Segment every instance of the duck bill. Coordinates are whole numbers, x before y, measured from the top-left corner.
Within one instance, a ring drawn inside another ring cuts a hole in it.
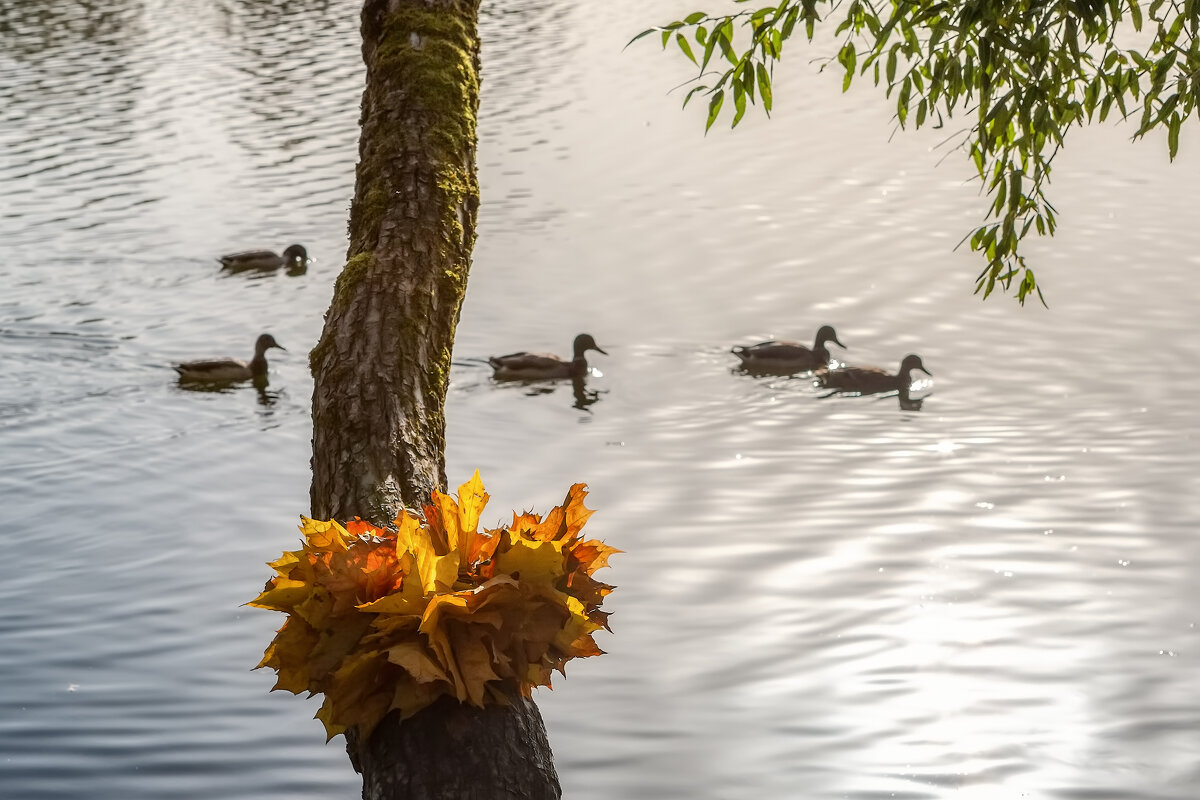
[[[596,351],[602,353],[600,354],[608,355],[608,353],[604,350],[598,346],[594,347]]]

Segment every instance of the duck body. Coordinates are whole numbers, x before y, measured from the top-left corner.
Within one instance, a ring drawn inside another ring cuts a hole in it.
[[[223,269],[235,272],[250,270],[272,270],[286,266],[289,271],[302,271],[307,265],[308,257],[306,249],[302,245],[294,244],[284,250],[282,256],[270,250],[243,251],[218,257]]]
[[[895,391],[900,393],[902,400],[906,400],[912,384],[911,373],[915,370],[920,371],[932,377],[932,373],[925,368],[919,356],[911,353],[902,360],[898,373],[892,374],[881,368],[873,367],[849,367],[832,370],[818,370],[815,374],[816,379],[822,386],[832,389],[836,392],[850,394],[881,394]]]
[[[270,348],[285,349],[275,341],[271,334],[263,334],[257,339],[253,358],[248,362],[230,358],[191,361],[174,365],[180,381],[193,382],[228,383],[254,379],[266,376],[268,369],[265,351]]]
[[[605,351],[598,346],[590,334],[580,334],[575,339],[573,345],[573,359],[565,360],[556,355],[544,353],[518,352],[500,356],[492,356],[487,360],[494,370],[494,378],[501,380],[537,380],[582,377],[587,374],[588,367],[585,355],[586,351],[593,350],[608,355]]]
[[[834,327],[826,325],[818,330],[812,349],[797,342],[782,340],[770,340],[747,346],[735,346],[731,350],[740,360],[742,369],[753,370],[795,372],[813,370],[828,367],[831,358],[826,344],[832,342],[841,347],[846,347],[838,340]]]

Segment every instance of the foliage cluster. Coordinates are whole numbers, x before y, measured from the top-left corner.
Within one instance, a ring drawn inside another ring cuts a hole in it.
[[[406,510],[395,520],[395,529],[380,528],[358,519],[344,524],[302,518],[303,547],[269,564],[277,573],[251,605],[289,614],[258,666],[277,670],[276,688],[326,696],[317,714],[330,738],[354,726],[364,739],[393,708],[407,718],[445,694],[476,706],[505,702],[517,692],[528,695],[533,686],[550,686],[552,670],[563,672],[567,660],[601,654],[591,635],[608,624],[600,605],[613,588],[591,577],[617,550],[597,540],[583,540],[580,531],[593,512],[584,506],[585,485],[572,485],[564,502],[543,517],[515,512],[511,526],[479,531],[479,516],[489,498],[477,473],[453,497],[434,491],[422,517]]]
[[[836,54],[819,59],[823,68],[836,63],[842,70],[844,92],[857,76],[868,75],[895,100],[898,126],[943,128],[956,115],[969,119],[969,128],[953,135],[969,157],[991,201],[986,220],[963,239],[988,262],[976,282],[985,297],[999,285],[1008,291],[1015,284],[1019,301],[1042,292],[1019,247],[1026,234],[1053,235],[1057,215],[1046,194],[1052,163],[1070,127],[1116,115],[1138,119],[1135,140],[1156,129],[1166,130],[1170,158],[1177,154],[1180,128],[1200,100],[1200,8],[1194,0],[966,0],[954,2],[935,0],[783,0],[775,5],[756,0],[760,7],[726,14],[692,13],[683,19],[643,32],[637,38],[659,32],[664,49],[672,42],[700,70],[683,104],[697,94],[708,96],[707,131],[732,100],[734,127],[742,120],[749,102],[771,112],[773,67],[797,30],[810,42],[830,26]]]

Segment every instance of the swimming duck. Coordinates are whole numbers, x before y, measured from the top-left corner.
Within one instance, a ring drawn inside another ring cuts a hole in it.
[[[588,367],[584,353],[591,349],[606,355],[606,351],[600,348],[590,334],[583,333],[576,337],[573,344],[573,358],[569,361],[564,360],[556,355],[550,354],[519,352],[501,356],[493,356],[488,359],[489,363],[494,369],[494,378],[502,380],[529,380],[580,377],[587,373]]]
[[[268,368],[265,351],[270,348],[286,349],[276,342],[272,335],[263,333],[256,341],[254,357],[248,362],[230,358],[186,362],[174,366],[182,381],[229,382],[243,381],[266,376]]]
[[[249,270],[273,270],[286,265],[290,271],[299,271],[306,267],[308,258],[306,249],[302,245],[294,244],[286,248],[281,256],[270,250],[260,250],[239,252],[219,257],[223,269],[235,272]]]
[[[832,370],[825,369],[815,371],[815,378],[821,385],[842,393],[875,394],[898,391],[902,400],[907,400],[912,381],[911,374],[913,370],[919,370],[932,378],[932,374],[925,368],[920,357],[914,353],[904,357],[900,365],[899,372],[893,375],[880,368],[874,367],[849,367]]]
[[[817,331],[813,347],[809,348],[796,342],[771,340],[748,346],[735,346],[731,350],[741,361],[741,368],[752,370],[782,370],[791,372],[816,369],[829,366],[830,354],[826,346],[826,342],[832,342],[844,348],[832,326],[824,325]]]

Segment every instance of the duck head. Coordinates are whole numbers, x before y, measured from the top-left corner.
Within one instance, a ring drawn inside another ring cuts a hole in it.
[[[606,351],[599,347],[592,336],[590,334],[582,333],[577,336],[574,341],[573,350],[574,358],[582,358],[584,354],[587,350],[594,350],[603,354],[607,355]]]
[[[932,378],[932,373],[925,368],[920,357],[914,354],[908,354],[902,361],[900,367],[900,374],[908,374],[915,370],[919,370]]]
[[[282,257],[289,266],[294,267],[301,267],[307,264],[308,258],[306,249],[302,245],[294,244],[287,247],[284,251]]]
[[[255,352],[257,356],[261,356],[268,348],[276,348],[287,351],[282,345],[278,344],[271,334],[264,333],[257,338],[255,348]]]
[[[836,333],[833,327],[828,325],[824,325],[818,331],[816,337],[816,346],[821,347],[827,342],[832,342],[845,349],[849,349],[838,340]]]

